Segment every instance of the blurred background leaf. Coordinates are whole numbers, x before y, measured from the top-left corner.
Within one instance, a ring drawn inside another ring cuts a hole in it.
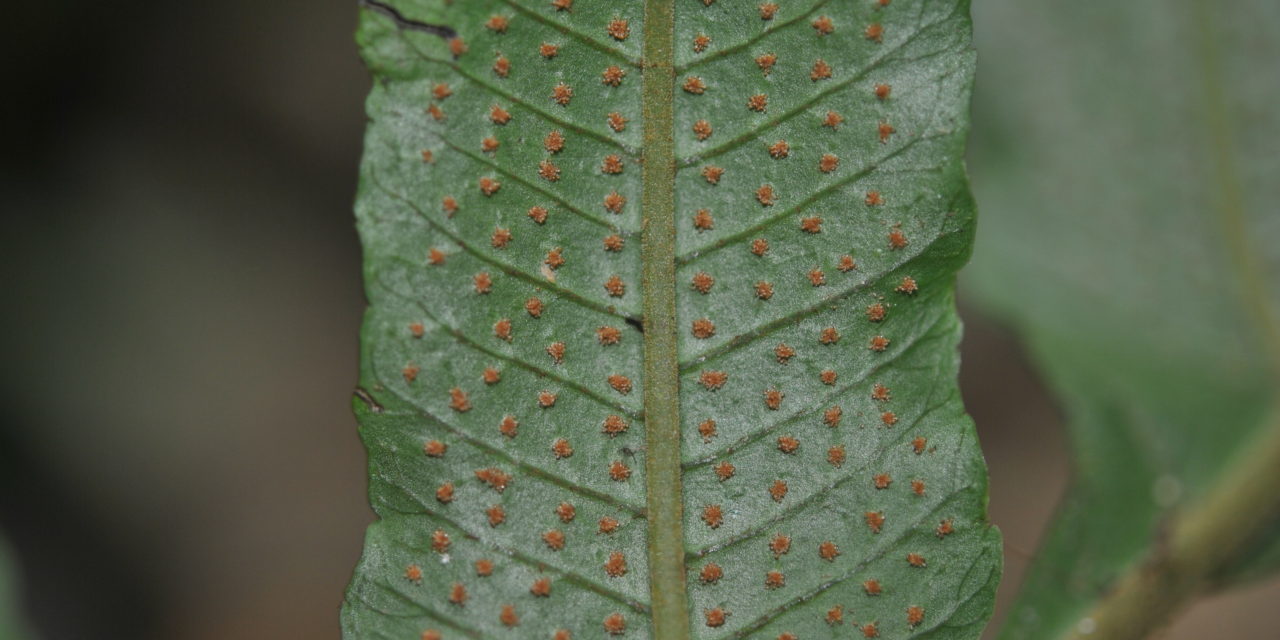
[[[0,640],[23,640],[31,637],[19,608],[18,573],[15,567],[10,548],[6,540],[0,537]]]
[[[1117,576],[1143,559],[1171,516],[1201,498],[1275,422],[1280,298],[1280,155],[1276,154],[1280,123],[1280,72],[1280,4],[1259,0],[1224,5],[1196,0],[1087,1],[1064,3],[983,0],[976,4],[980,59],[971,165],[982,218],[975,256],[965,281],[971,300],[1016,328],[1066,408],[1076,476],[1006,627],[1007,638],[1050,638],[1093,624],[1082,619]],[[1242,552],[1246,556],[1214,578],[1227,583],[1275,565],[1277,537],[1263,529]]]

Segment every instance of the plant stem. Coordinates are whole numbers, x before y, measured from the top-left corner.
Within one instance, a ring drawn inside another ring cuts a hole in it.
[[[1188,600],[1213,585],[1213,578],[1221,568],[1249,553],[1246,545],[1280,516],[1280,406],[1271,412],[1268,423],[1252,444],[1244,449],[1220,480],[1205,496],[1172,522],[1167,538],[1145,562],[1123,574],[1093,610],[1066,638],[1100,640],[1141,638],[1160,628]]]

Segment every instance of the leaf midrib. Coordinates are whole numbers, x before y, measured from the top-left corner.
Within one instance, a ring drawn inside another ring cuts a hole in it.
[[[1198,93],[1204,100],[1210,133],[1211,163],[1220,198],[1214,210],[1221,222],[1221,228],[1231,267],[1237,277],[1239,301],[1246,316],[1250,318],[1265,343],[1271,373],[1280,375],[1280,321],[1267,301],[1267,284],[1256,248],[1248,235],[1243,190],[1235,158],[1239,155],[1233,144],[1235,132],[1224,96],[1228,95],[1221,81],[1221,58],[1217,38],[1213,35],[1214,11],[1202,0],[1195,4],[1197,22],[1203,26],[1198,32],[1200,74],[1204,90]]]
[[[642,308],[644,332],[644,403],[646,443],[646,490],[652,636],[660,640],[687,640],[691,635],[685,584],[681,448],[679,404],[675,267],[675,227],[674,188],[676,162],[674,154],[674,0],[646,0],[642,63],[642,114],[643,118],[642,167]]]

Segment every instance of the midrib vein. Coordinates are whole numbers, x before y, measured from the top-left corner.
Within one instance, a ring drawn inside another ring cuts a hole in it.
[[[1263,340],[1270,373],[1280,376],[1280,322],[1269,303],[1266,292],[1271,290],[1250,234],[1245,211],[1244,194],[1236,159],[1240,154],[1234,147],[1235,133],[1225,96],[1230,94],[1221,79],[1225,73],[1217,37],[1215,9],[1204,0],[1195,3],[1196,22],[1203,27],[1198,30],[1198,59],[1203,89],[1198,95],[1202,98],[1208,122],[1210,149],[1209,163],[1214,171],[1216,204],[1215,210],[1221,222],[1220,226],[1230,263],[1237,281],[1236,290],[1241,306]]]
[[[686,640],[691,636],[686,600],[682,516],[681,465],[676,313],[674,180],[675,174],[673,106],[674,96],[673,44],[674,36],[674,0],[647,0],[645,7],[642,69],[643,160],[642,177],[642,268],[644,347],[644,392],[649,563],[653,639],[658,640]]]

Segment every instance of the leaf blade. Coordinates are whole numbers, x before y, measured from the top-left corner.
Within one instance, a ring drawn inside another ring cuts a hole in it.
[[[400,13],[449,24],[468,45],[455,59],[449,42],[366,14],[359,38],[375,78],[358,210],[371,306],[363,333],[361,433],[370,455],[371,500],[378,515],[344,607],[345,637],[411,636],[428,628],[472,638],[515,633],[597,635],[621,615],[628,637],[765,637],[830,629],[830,607],[841,606],[841,625],[869,626],[885,637],[975,637],[990,611],[999,570],[999,535],[985,519],[986,472],[955,387],[957,324],[951,281],[970,251],[973,211],[961,164],[972,63],[966,2],[901,3],[890,8],[812,3],[768,26],[751,6],[650,1],[645,8],[580,5],[569,11],[504,1],[449,7],[432,2],[407,3]],[[604,60],[595,40],[647,64],[600,88]],[[712,32],[728,53],[695,66],[687,49],[696,29]],[[675,52],[644,27],[663,6],[674,9]],[[729,169],[722,184],[709,185],[697,154],[726,137],[713,160]],[[829,102],[845,110],[850,124],[828,137],[814,108]],[[786,54],[763,86],[753,49],[768,46]],[[701,231],[690,221],[693,207],[739,212]],[[752,85],[770,87],[772,105],[757,113],[746,105]],[[712,365],[731,371],[722,388],[710,393],[699,378]],[[822,424],[829,401],[849,407],[842,430]],[[500,493],[470,474],[491,468],[510,476]],[[777,202],[764,205],[747,177],[777,184]],[[725,565],[720,584],[703,584],[698,573],[709,559]],[[833,82],[811,77],[814,54],[833,60]],[[770,237],[774,246],[763,259],[747,251],[754,231]],[[776,299],[762,307],[753,279],[777,280]],[[711,141],[696,140],[692,121],[710,117],[718,121]],[[790,138],[793,152],[761,160],[776,134]],[[784,430],[804,440],[793,456],[770,441]],[[803,231],[796,216],[826,215],[822,234]],[[775,501],[767,489],[780,474],[790,480],[790,495]],[[844,169],[821,170],[820,149],[843,155]],[[895,99],[877,98],[872,76],[895,83]],[[628,19],[628,37],[601,39],[616,18]],[[700,423],[714,413],[722,432],[704,443]],[[666,55],[680,70],[672,84],[658,85]],[[796,344],[796,353],[777,363],[774,338]],[[769,548],[777,529],[786,529],[795,550]],[[824,10],[838,21],[830,34],[811,25]],[[885,24],[884,43],[862,34],[877,19]],[[863,306],[880,302],[889,315],[869,321]],[[714,336],[690,327],[703,316],[714,317]],[[889,382],[896,395],[873,401],[872,387]],[[627,423],[626,431],[606,437],[609,415]],[[724,506],[723,521],[709,528],[711,501]],[[694,71],[708,83],[700,92],[683,89]],[[600,517],[619,521],[613,534],[596,533]],[[675,522],[662,524],[653,506],[664,501]],[[820,265],[830,283],[811,285],[809,270]],[[553,151],[542,139],[560,130],[564,148]],[[492,559],[495,573],[477,576],[473,564]],[[596,329],[616,329],[617,343],[603,344]],[[611,109],[627,118],[621,131],[610,130]],[[873,188],[887,201],[855,206]],[[510,21],[506,30],[484,26],[494,14]],[[772,409],[765,386],[786,387]],[[623,241],[619,252],[604,249],[606,233]],[[897,133],[876,129],[880,118],[894,118]],[[699,291],[698,273],[714,272],[714,283]],[[479,178],[499,181],[501,189],[484,194]],[[825,367],[839,368],[840,381],[822,382]],[[875,351],[868,346],[880,332],[893,336]],[[722,480],[720,464],[730,459],[738,469]],[[550,578],[550,595],[536,594],[539,578]],[[524,214],[531,206],[547,209],[543,221]],[[455,583],[465,588],[466,600],[451,602]],[[812,525],[834,519],[825,539]],[[869,579],[883,580],[884,588],[869,596]],[[485,367],[496,369],[499,380],[484,382]],[[566,262],[548,267],[557,246]],[[621,174],[604,170],[619,155]],[[626,392],[608,376],[627,376]],[[433,441],[448,450],[423,455]],[[495,525],[487,508],[505,509]],[[495,121],[493,104],[512,119]],[[505,416],[519,418],[504,436]],[[574,505],[566,521],[557,504]],[[843,338],[819,337],[828,326]]]

